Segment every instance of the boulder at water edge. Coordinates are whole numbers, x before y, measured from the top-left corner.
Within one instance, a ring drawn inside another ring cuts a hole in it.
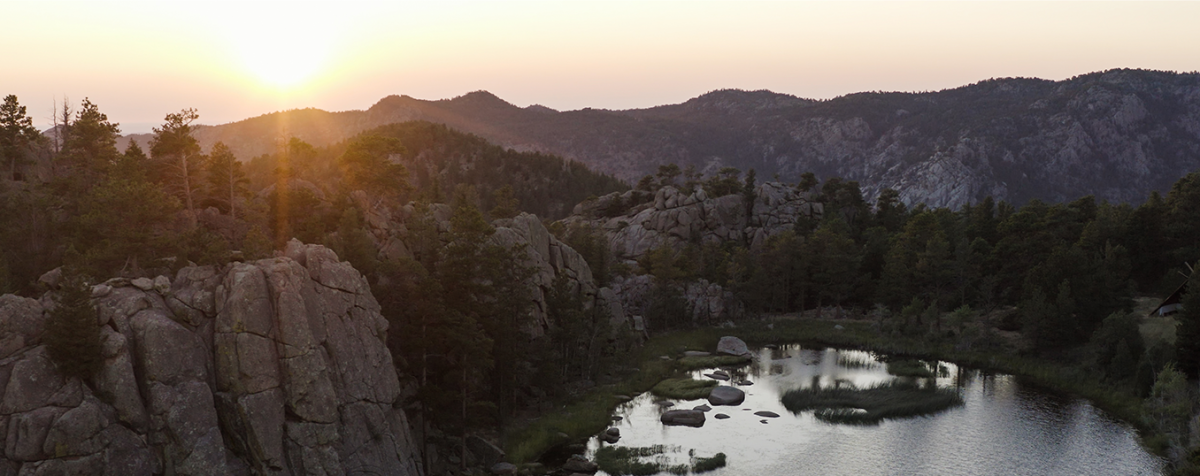
[[[745,342],[736,337],[730,336],[725,336],[720,339],[717,346],[716,353],[719,354],[748,357],[751,355]]]
[[[695,410],[672,410],[664,413],[660,418],[661,422],[666,425],[677,426],[683,426],[702,427],[706,419],[703,412]]]
[[[739,405],[745,400],[745,393],[741,390],[734,387],[724,386],[718,386],[713,389],[708,398],[709,402],[713,405]]]

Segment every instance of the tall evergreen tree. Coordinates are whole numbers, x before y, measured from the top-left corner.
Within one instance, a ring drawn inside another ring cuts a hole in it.
[[[39,133],[32,123],[32,118],[27,115],[25,106],[20,105],[16,95],[7,95],[0,107],[0,161],[6,161],[9,165],[9,178],[14,180],[18,179],[18,167],[28,162],[26,156],[30,145],[36,143],[40,137]]]
[[[218,142],[212,147],[207,164],[208,180],[210,188],[214,197],[221,201],[226,202],[231,217],[237,218],[236,206],[238,197],[246,195],[249,182],[242,169],[241,164],[234,155],[231,149],[222,142]]]
[[[150,143],[151,154],[155,161],[159,162],[160,172],[167,183],[173,187],[187,210],[189,219],[194,228],[196,220],[194,199],[199,190],[198,172],[203,162],[200,145],[193,135],[195,129],[192,123],[199,118],[195,108],[186,108],[177,113],[166,114],[163,126],[153,128],[154,136]]]

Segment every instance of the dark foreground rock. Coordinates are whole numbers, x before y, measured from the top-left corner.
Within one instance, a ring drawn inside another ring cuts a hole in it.
[[[713,405],[739,405],[745,400],[745,393],[741,390],[734,387],[723,386],[714,387],[708,398],[709,402]]]
[[[564,464],[561,468],[565,471],[575,473],[594,474],[598,469],[597,464],[588,460],[580,455],[572,455]]]
[[[664,425],[702,427],[706,419],[704,412],[695,410],[671,410],[666,412],[659,418]]]
[[[59,374],[41,342],[49,299],[40,301],[9,295],[0,297],[0,436],[0,474],[225,475],[379,474],[405,476],[420,474],[417,446],[410,435],[405,415],[399,408],[403,392],[385,341],[388,325],[364,278],[327,248],[292,241],[281,257],[221,267],[183,267],[171,281],[164,277],[137,286],[126,280],[111,280],[95,299],[101,331],[104,363],[91,384]]]

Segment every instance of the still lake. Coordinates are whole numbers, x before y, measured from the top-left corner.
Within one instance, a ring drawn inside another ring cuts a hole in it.
[[[733,383],[744,378],[753,385],[719,382],[746,391],[745,403],[735,406],[713,406],[703,427],[664,426],[658,418],[667,409],[690,409],[709,402],[705,400],[671,400],[676,405],[666,408],[654,403],[660,399],[647,392],[618,407],[613,414],[622,418],[612,424],[622,432],[616,446],[638,447],[665,445],[675,450],[657,457],[672,463],[687,463],[690,451],[702,458],[725,452],[728,466],[705,474],[715,476],[760,475],[1161,475],[1164,461],[1141,448],[1132,426],[1113,418],[1084,400],[1033,387],[1010,375],[984,373],[940,361],[939,387],[958,387],[965,404],[931,416],[886,420],[873,427],[826,423],[815,418],[810,410],[793,415],[779,400],[788,390],[851,384],[860,388],[897,379],[869,352],[795,346],[757,349],[755,363],[733,371]],[[588,457],[604,444],[594,437],[588,442]],[[763,418],[752,413],[765,410],[778,413],[780,418]],[[710,369],[691,373],[701,380]],[[730,419],[714,419],[717,413],[728,414]]]

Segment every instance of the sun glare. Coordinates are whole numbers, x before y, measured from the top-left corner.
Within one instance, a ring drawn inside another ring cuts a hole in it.
[[[323,67],[328,65],[336,35],[327,23],[323,25],[317,16],[301,17],[271,15],[254,22],[244,21],[230,27],[231,47],[239,58],[242,68],[263,87],[282,92],[291,92],[301,89],[318,77]]]

